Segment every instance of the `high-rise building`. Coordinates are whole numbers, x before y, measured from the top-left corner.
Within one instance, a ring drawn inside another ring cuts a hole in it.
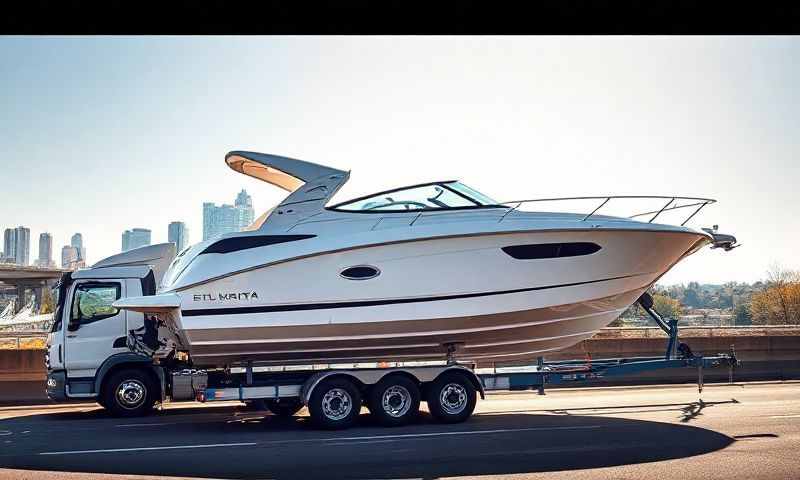
[[[4,232],[4,258],[11,260],[9,263],[16,263],[16,230],[7,228]]]
[[[13,258],[13,263],[20,265],[28,265],[30,258],[30,229],[22,226],[12,229],[6,229],[4,233],[4,255],[9,258]]]
[[[168,229],[168,241],[176,244],[177,252],[181,252],[188,244],[188,239],[189,233],[185,223],[180,221],[170,222]]]
[[[41,267],[50,268],[55,266],[52,257],[52,235],[46,232],[40,234],[39,243],[38,258],[36,264]]]
[[[79,268],[85,267],[85,260],[80,258],[79,257],[79,249],[71,245],[66,245],[62,247],[61,256],[61,264],[62,268],[71,270],[75,270]]]
[[[83,244],[83,239],[81,233],[75,233],[71,238],[70,245],[76,248],[78,253],[79,259],[85,261],[86,259],[86,250]]]
[[[138,228],[134,228],[126,231],[122,234],[122,250],[123,252],[144,246],[150,245],[151,241],[151,231],[148,229]]]
[[[254,222],[254,211],[251,198],[244,189],[237,196],[234,205],[225,204],[218,206],[210,202],[203,203],[203,240],[217,237],[226,233],[240,231]]]
[[[243,189],[237,196],[234,205],[238,212],[238,220],[239,226],[238,230],[242,230],[252,224],[254,220],[254,210],[251,196]]]

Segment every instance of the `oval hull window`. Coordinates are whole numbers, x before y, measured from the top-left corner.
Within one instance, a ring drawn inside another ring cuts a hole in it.
[[[340,273],[341,277],[351,280],[365,280],[377,277],[381,272],[375,267],[367,265],[359,265],[344,269]]]

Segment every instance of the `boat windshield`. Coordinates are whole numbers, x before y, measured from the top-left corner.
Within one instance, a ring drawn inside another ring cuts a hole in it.
[[[494,200],[457,181],[440,182],[401,188],[359,198],[336,205],[330,208],[341,210],[354,211],[399,211],[422,210],[435,210],[455,208],[471,208],[498,205]]]

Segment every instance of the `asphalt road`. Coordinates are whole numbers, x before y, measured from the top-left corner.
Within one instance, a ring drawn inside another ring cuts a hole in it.
[[[260,412],[251,412],[236,404],[217,405],[173,404],[151,417],[127,420],[111,418],[94,405],[11,407],[0,408],[0,478],[75,478],[79,476],[43,472],[87,472],[211,478],[427,478],[487,475],[522,478],[595,479],[800,479],[800,383],[747,384],[707,386],[701,396],[693,385],[663,387],[551,390],[544,398],[532,393],[493,394],[479,404],[475,417],[461,425],[438,425],[425,412],[414,426],[390,429],[373,426],[365,413],[358,427],[337,433],[312,430],[304,410],[296,419],[283,420]]]

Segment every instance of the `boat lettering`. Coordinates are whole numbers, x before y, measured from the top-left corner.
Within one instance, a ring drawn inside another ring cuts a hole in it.
[[[250,292],[227,293],[207,294],[193,294],[193,301],[218,301],[241,300],[253,300],[259,298],[257,292],[254,291]]]

